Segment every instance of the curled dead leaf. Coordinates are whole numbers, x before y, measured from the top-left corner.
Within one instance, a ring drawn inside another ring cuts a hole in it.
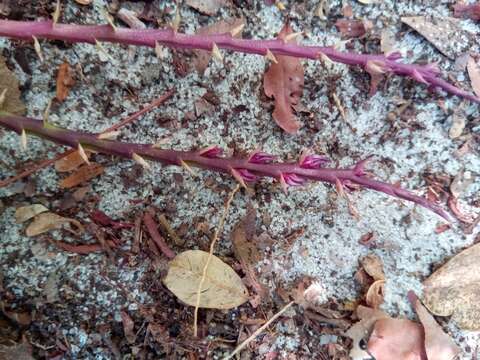
[[[426,360],[423,338],[423,330],[421,325],[410,320],[402,319],[385,318],[376,320],[373,331],[368,342],[367,348],[370,354],[377,360],[389,360],[393,359],[412,360]]]
[[[365,298],[367,305],[375,309],[379,308],[382,303],[384,302],[385,292],[385,280],[377,280],[370,286],[366,294]]]
[[[21,94],[19,88],[19,83],[13,72],[10,71],[6,64],[4,57],[0,56],[0,110],[9,113],[21,115],[25,113],[25,107],[23,103],[20,99]]]
[[[200,28],[197,32],[198,35],[207,35],[229,33],[235,29],[239,29],[245,24],[245,20],[242,18],[233,18],[219,21],[211,25]],[[212,52],[203,50],[197,50],[193,51],[195,56],[193,60],[194,66],[198,73],[203,75],[209,63],[212,56]],[[234,34],[234,38],[242,38],[242,30]]]
[[[415,294],[411,290],[408,295],[408,296],[424,328],[424,342],[427,358],[427,359],[444,360],[453,360],[460,352],[459,348],[448,335],[444,332],[440,326],[435,320],[434,318],[420,302]]]
[[[41,213],[48,211],[46,207],[41,204],[33,204],[31,205],[23,206],[16,209],[15,216],[15,217],[17,223],[22,223],[32,218]]]
[[[69,93],[70,89],[75,83],[74,72],[69,63],[66,61],[60,65],[57,76],[56,83],[56,96],[57,100],[61,102],[65,100]]]
[[[200,308],[230,309],[239,306],[248,300],[248,292],[240,277],[235,273],[233,269],[217,257],[212,255],[211,259],[201,291],[200,304]],[[177,255],[170,263],[168,273],[163,281],[166,287],[182,301],[188,305],[195,306],[197,298],[197,291],[209,253],[199,250],[188,250]]]
[[[79,151],[75,151],[63,157],[55,162],[55,170],[58,172],[68,172],[76,169],[85,162],[83,158],[80,154]],[[90,152],[86,151],[84,151],[88,159],[89,155],[90,157]]]
[[[381,258],[378,256],[374,254],[369,254],[361,259],[360,262],[362,266],[368,275],[370,275],[375,281],[380,280],[385,280],[385,276],[383,268],[383,264]]]
[[[429,277],[424,283],[424,304],[434,315],[441,316],[452,316],[452,320],[457,323],[460,328],[471,330],[480,330],[480,304],[478,300],[480,295],[480,243],[474,245],[458,254],[452,258],[444,265]]]
[[[123,327],[124,333],[128,343],[133,344],[134,343],[136,339],[136,335],[134,331],[134,322],[129,315],[124,311],[120,311]]]
[[[42,213],[36,216],[31,224],[27,227],[26,232],[26,236],[35,236],[54,229],[59,229],[63,228],[67,225],[73,225],[77,230],[66,228],[65,229],[74,233],[79,234],[84,232],[84,228],[82,224],[78,221],[74,219],[68,218],[63,217],[54,213],[48,212],[46,213]]]
[[[101,165],[96,163],[87,164],[83,165],[71,175],[59,182],[59,186],[63,188],[69,188],[77,186],[92,179],[93,178],[102,174],[105,168]]]
[[[295,133],[301,126],[294,115],[292,109],[293,106],[299,104],[303,92],[304,80],[304,70],[302,65],[300,59],[292,57],[279,55],[274,55],[278,63],[272,63],[264,76],[264,92],[267,97],[274,97],[275,101],[275,109],[273,113],[273,118],[280,127],[288,133]],[[277,38],[285,41],[286,37],[293,32],[288,22],[280,32]],[[296,42],[293,38],[290,42]]]
[[[467,69],[471,82],[471,84],[475,94],[480,97],[480,67],[478,63],[475,59],[470,56],[468,59],[467,64]]]

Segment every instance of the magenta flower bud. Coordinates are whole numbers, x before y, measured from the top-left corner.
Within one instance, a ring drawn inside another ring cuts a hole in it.
[[[223,152],[223,149],[215,145],[211,146],[210,146],[203,149],[198,152],[198,155],[209,158],[216,158],[220,156]]]
[[[258,164],[265,164],[273,162],[276,158],[276,156],[264,152],[258,151],[256,151],[249,157],[248,162]]]
[[[313,154],[312,155],[308,155],[300,157],[300,164],[299,162],[300,167],[310,169],[317,169],[322,167],[326,164],[330,162],[330,161],[326,156]]]
[[[235,170],[242,179],[247,182],[252,182],[256,181],[258,177],[250,171],[246,169],[239,168],[235,169]]]
[[[307,180],[304,178],[294,173],[283,173],[281,176],[286,184],[290,186],[301,186],[305,184]]]

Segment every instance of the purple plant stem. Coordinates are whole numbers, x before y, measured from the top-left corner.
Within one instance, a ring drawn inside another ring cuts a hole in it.
[[[268,177],[283,181],[290,179],[309,180],[326,182],[336,185],[341,184],[347,187],[352,184],[381,192],[395,197],[413,202],[431,210],[450,222],[450,216],[439,206],[402,188],[367,177],[363,169],[366,161],[362,161],[352,168],[328,168],[322,167],[312,168],[301,163],[293,162],[284,163],[278,162],[257,162],[259,157],[241,158],[211,157],[212,151],[179,151],[156,148],[149,144],[138,144],[99,139],[97,134],[61,129],[50,125],[45,127],[42,120],[12,115],[0,115],[0,126],[14,131],[20,134],[24,131],[28,134],[33,134],[63,145],[75,148],[79,145],[104,153],[132,159],[135,154],[147,159],[160,162],[169,165],[181,166],[185,163],[189,165],[213,171],[227,173],[237,177],[241,174],[251,174],[244,178],[246,182],[258,177]],[[286,185],[298,185],[293,182]]]
[[[277,39],[267,40],[240,39],[232,37],[230,33],[211,35],[189,35],[175,32],[171,29],[135,29],[119,28],[115,30],[109,25],[90,25],[54,24],[49,20],[35,21],[30,22],[24,21],[0,20],[0,36],[26,40],[31,40],[35,37],[70,42],[80,42],[94,44],[98,41],[119,43],[133,45],[155,47],[156,43],[173,48],[212,50],[214,43],[219,48],[239,52],[265,56],[268,50],[275,55],[282,55],[317,60],[324,56],[335,62],[339,62],[352,66],[360,66],[373,75],[379,75],[391,73],[412,78],[417,81],[425,84],[432,89],[442,89],[448,93],[480,103],[479,98],[457,87],[438,77],[440,72],[433,64],[427,65],[406,64],[398,62],[400,55],[396,53],[386,56],[382,55],[362,54],[338,51],[332,47],[306,46],[289,43]]]

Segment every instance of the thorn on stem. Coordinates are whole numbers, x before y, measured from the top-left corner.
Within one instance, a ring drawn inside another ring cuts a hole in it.
[[[241,33],[242,33],[243,30],[245,26],[243,23],[238,26],[234,28],[230,31],[231,36],[234,37],[235,37]]]
[[[25,129],[22,129],[22,131],[20,137],[21,146],[24,151],[28,150],[27,149],[27,137]]]
[[[151,170],[151,167],[145,159],[139,155],[133,152],[132,155],[131,154],[133,160],[139,164],[145,169],[147,170]]]
[[[181,22],[181,18],[180,13],[179,4],[177,3],[175,14],[175,16],[172,22],[171,23],[171,27],[175,33],[178,32],[179,27]]]
[[[4,88],[6,89],[3,89],[0,95],[0,108],[3,107],[4,104],[6,99],[6,96],[8,88]]]
[[[110,26],[113,30],[115,33],[117,30],[117,28],[115,24],[114,23],[113,18],[104,7],[103,9],[102,7],[101,11],[103,16],[106,20]]]
[[[50,99],[48,102],[46,107],[44,111],[43,118],[43,124],[45,127],[47,126],[50,112],[50,109],[52,104],[52,100]]]
[[[40,44],[37,38],[33,35],[32,36],[34,43],[34,48],[37,55],[40,61],[43,62],[44,60],[43,54],[42,53]]]
[[[198,176],[197,175],[189,165],[183,160],[179,160],[180,165],[188,172],[194,177]]]
[[[302,32],[294,32],[296,33],[292,33],[285,36],[284,40],[285,42],[289,42],[295,40],[298,36],[302,35]]]
[[[87,165],[90,165],[90,162],[86,153],[82,145],[79,142],[78,147],[78,152],[80,156]]]
[[[212,50],[212,56],[217,60],[220,62],[223,62],[223,57],[216,43],[213,43]]]
[[[116,138],[120,133],[120,131],[112,131],[108,132],[100,133],[97,137],[98,139],[103,140],[109,140],[116,139]]]
[[[268,49],[267,50],[265,57],[269,60],[276,64],[278,64],[278,62],[276,58],[272,52]]]
[[[112,56],[111,56],[97,39],[95,39],[95,43],[100,55],[102,55],[102,54],[108,58],[109,59],[113,61],[114,60]],[[100,59],[103,61],[104,61],[104,59]]]
[[[54,12],[52,13],[53,25],[54,27],[57,24],[60,17],[60,0],[57,0]]]

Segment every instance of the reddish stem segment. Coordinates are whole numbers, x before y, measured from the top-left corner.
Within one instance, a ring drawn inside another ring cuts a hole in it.
[[[56,143],[76,148],[80,145],[86,148],[90,148],[99,152],[137,160],[139,155],[141,158],[161,162],[165,164],[181,166],[188,165],[233,175],[239,182],[253,182],[262,177],[268,177],[276,179],[282,183],[285,187],[302,185],[308,180],[327,182],[336,185],[342,185],[348,188],[357,185],[416,203],[433,211],[449,221],[449,215],[439,206],[402,188],[367,177],[364,169],[365,161],[361,161],[351,168],[340,169],[323,167],[327,161],[324,157],[317,155],[302,156],[299,162],[292,162],[286,163],[274,162],[274,156],[257,151],[247,158],[233,158],[220,157],[221,151],[217,146],[197,151],[180,151],[160,149],[148,144],[125,143],[116,141],[99,139],[97,134],[67,130],[51,126],[44,126],[43,121],[30,118],[11,115],[2,115],[0,119],[0,126],[10,129],[20,134],[24,131],[28,134],[32,134],[43,137]]]
[[[375,79],[382,75],[390,73],[411,78],[428,86],[433,89],[442,89],[448,93],[480,103],[479,98],[447,82],[439,77],[440,70],[433,64],[424,65],[408,64],[397,62],[401,57],[399,53],[393,53],[387,56],[381,55],[361,54],[338,51],[332,47],[304,46],[285,42],[281,40],[264,40],[240,39],[232,37],[230,33],[210,35],[189,35],[175,32],[171,29],[136,29],[118,28],[114,29],[108,25],[89,25],[55,24],[49,20],[31,22],[25,21],[0,20],[0,36],[26,40],[31,40],[35,37],[70,42],[80,42],[94,44],[98,41],[112,42],[133,45],[154,47],[158,44],[176,48],[212,50],[215,44],[218,48],[239,52],[266,56],[269,51],[275,55],[284,55],[315,60],[325,58],[352,66],[359,66],[365,69]]]
[[[105,133],[115,131],[124,126],[132,122],[147,112],[152,110],[154,108],[159,106],[171,97],[175,93],[175,89],[170,89],[164,94],[140,110],[129,116],[105,130],[102,132]],[[7,186],[12,183],[17,181],[33,173],[53,164],[57,161],[71,154],[77,150],[75,149],[70,149],[66,151],[58,154],[53,158],[44,160],[41,162],[32,166],[18,174],[4,180],[0,181],[0,188]]]
[[[152,239],[155,243],[159,249],[167,258],[172,259],[175,257],[175,253],[169,248],[161,234],[158,232],[157,225],[152,217],[149,212],[145,212],[143,220]]]

